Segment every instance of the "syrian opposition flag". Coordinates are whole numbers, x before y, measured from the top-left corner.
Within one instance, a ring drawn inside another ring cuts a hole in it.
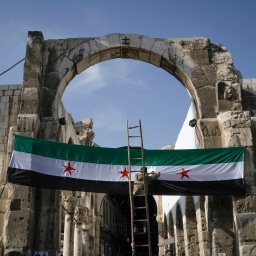
[[[121,148],[116,149],[112,148],[106,148],[82,146],[48,141],[19,136],[15,136],[14,148],[8,170],[7,178],[9,182],[38,187],[55,189],[120,194],[129,194],[129,184],[128,180],[129,174],[128,156],[127,149]],[[148,189],[148,194],[164,195],[245,195],[246,193],[243,182],[244,172],[244,147],[234,147],[232,148],[204,149],[188,150],[144,150],[144,161],[149,173],[153,171],[156,173],[160,172],[158,179],[150,183]],[[133,182],[136,171],[140,171],[142,161],[134,160],[131,167],[131,181]],[[137,149],[131,149],[130,153],[132,158],[140,157],[141,152]]]

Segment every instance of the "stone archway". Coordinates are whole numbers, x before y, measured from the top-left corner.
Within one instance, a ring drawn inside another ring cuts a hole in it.
[[[175,233],[174,224],[172,212],[169,212],[169,222],[168,237],[170,239],[172,238],[173,239],[173,243],[170,244],[168,250],[169,248],[170,253],[174,255],[176,251],[175,244]]]
[[[208,38],[178,39],[161,39],[151,38],[139,35],[119,34],[112,34],[96,38],[80,38],[56,40],[44,40],[42,32],[29,32],[28,37],[24,70],[24,78],[21,97],[17,102],[19,109],[16,122],[12,123],[10,117],[8,126],[4,131],[4,138],[11,127],[8,144],[4,153],[10,155],[13,133],[31,137],[39,137],[45,139],[55,140],[62,137],[62,131],[57,121],[61,116],[61,98],[66,87],[75,76],[91,66],[104,61],[116,58],[127,58],[147,62],[166,71],[176,78],[184,85],[191,95],[195,104],[198,117],[196,131],[202,148],[234,146],[246,146],[245,181],[250,195],[255,194],[255,160],[254,148],[256,120],[253,116],[256,112],[255,104],[250,100],[256,98],[256,92],[253,81],[244,81],[238,71],[233,68],[233,61],[231,55],[224,46],[212,44]],[[21,242],[17,249],[15,243],[9,240],[6,246],[10,252],[16,250],[26,253],[28,248],[33,248],[34,225],[30,220],[35,218],[35,189],[16,187],[10,193],[10,208],[7,214],[6,237],[14,231],[9,224],[16,223],[16,219],[22,219],[24,224],[24,233],[17,234]],[[243,223],[249,222],[254,223],[256,218],[253,196],[244,198],[233,198],[233,207],[235,228],[236,234],[248,233]],[[255,235],[249,239],[245,236],[238,236],[239,252],[243,254],[251,245],[251,241],[256,241]],[[48,197],[44,194],[42,198],[49,206],[56,201],[56,195],[52,193]],[[12,209],[17,199],[18,195],[22,195],[22,208]],[[54,216],[47,213],[45,220],[54,223]],[[99,216],[95,215],[95,222],[99,221]],[[250,212],[250,218],[243,217]]]
[[[232,198],[228,196],[223,196],[215,197],[209,197],[209,206],[208,206],[211,210],[208,219],[209,233],[212,238],[212,243],[210,246],[212,255],[216,255],[219,253],[226,253],[226,255],[236,255],[236,241],[234,229],[233,207],[232,206]]]
[[[194,201],[192,196],[187,196],[186,199],[186,204],[185,215],[186,217],[185,228],[184,232],[186,237],[185,242],[185,250],[187,255],[200,255],[199,243],[197,226],[196,213]]]
[[[176,251],[177,255],[185,255],[185,246],[184,231],[183,216],[179,202],[177,205],[176,212],[176,247]]]
[[[43,36],[41,32],[29,32],[28,39],[28,55],[26,59],[25,68],[27,70],[24,75],[24,90],[22,95],[21,110],[20,114],[38,114],[43,117],[57,116],[57,112],[61,97],[67,85],[75,76],[91,66],[104,61],[119,58],[127,58],[147,62],[155,66],[163,69],[179,80],[187,89],[191,95],[196,107],[198,118],[216,118],[216,110],[221,108],[218,104],[215,92],[216,83],[221,80],[228,80],[230,84],[236,82],[238,78],[233,69],[233,62],[231,54],[225,49],[217,45],[211,44],[210,40],[206,38],[182,39],[159,39],[146,37],[141,35],[127,34],[112,34],[96,38],[49,40],[44,41]],[[225,89],[225,82],[220,87]]]

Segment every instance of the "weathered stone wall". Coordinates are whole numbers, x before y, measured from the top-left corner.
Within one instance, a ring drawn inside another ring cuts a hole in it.
[[[18,125],[17,124],[17,122],[20,105],[20,99],[21,95],[22,85],[1,85],[0,88],[0,164],[1,180],[3,184],[5,181],[6,175],[5,177],[6,163],[7,141],[9,130],[10,127]]]
[[[4,85],[0,86],[0,175],[1,179],[0,192],[0,243],[3,244],[3,236],[4,216],[6,212],[6,205],[8,196],[6,184],[6,170],[8,162],[7,151],[7,140],[10,127],[17,125],[17,120],[19,111],[20,97],[21,93],[22,85]],[[2,244],[0,247],[0,255],[2,250]]]

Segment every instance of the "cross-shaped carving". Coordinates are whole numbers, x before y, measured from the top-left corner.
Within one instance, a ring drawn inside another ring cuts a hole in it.
[[[130,43],[130,39],[125,36],[126,37],[121,40],[123,40],[122,44],[127,45],[131,44]]]

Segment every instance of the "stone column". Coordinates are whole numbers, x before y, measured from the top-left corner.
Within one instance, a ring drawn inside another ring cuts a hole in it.
[[[64,208],[65,212],[64,232],[63,252],[63,256],[72,256],[73,254],[73,235],[74,215],[74,210],[76,202],[76,198],[74,196],[70,195],[65,195],[66,191],[65,193],[62,193],[62,204]]]
[[[203,256],[210,256],[209,243],[208,239],[207,220],[207,215],[205,211],[205,198],[204,196],[200,196],[199,199],[200,199],[198,203],[196,203],[196,213],[197,225],[199,245],[200,251],[200,255]]]
[[[89,255],[90,251],[89,244],[89,225],[85,223],[83,223],[82,228],[82,242],[83,250],[82,248],[83,254],[81,255],[85,256]]]
[[[95,228],[94,237],[94,254],[95,256],[99,256],[100,254],[100,228],[101,216],[93,216],[94,230]]]
[[[252,194],[253,186],[253,173],[255,176],[255,156],[253,148],[252,135],[252,124],[256,122],[251,119],[249,111],[229,111],[219,114],[218,118],[222,134],[222,143],[223,147],[246,146],[245,157],[245,175],[246,187],[248,194]],[[247,256],[256,255],[256,250],[255,246],[256,242],[256,233],[252,229],[256,223],[256,201],[255,194],[251,196],[237,197],[233,197],[233,210],[235,229],[237,249],[236,250],[236,255],[243,256]]]
[[[211,245],[211,256],[217,256],[221,253],[226,253],[226,255],[230,255],[235,256],[236,246],[235,234],[233,224],[233,219],[232,198],[229,196],[209,196],[208,199],[209,200],[208,205],[209,214],[208,217],[208,227],[209,239],[211,242],[210,247]]]
[[[164,218],[162,214],[157,214],[156,219],[158,226],[158,241],[160,242],[164,241],[166,237],[165,238],[164,222]],[[164,255],[165,247],[166,246],[163,246],[159,247],[159,255]],[[152,241],[151,239],[151,243],[152,245]]]
[[[74,242],[74,255],[77,256],[82,256],[82,244],[83,246],[82,239],[82,225],[83,223],[87,223],[88,215],[88,210],[86,207],[78,206],[77,206],[75,210],[75,223]]]

